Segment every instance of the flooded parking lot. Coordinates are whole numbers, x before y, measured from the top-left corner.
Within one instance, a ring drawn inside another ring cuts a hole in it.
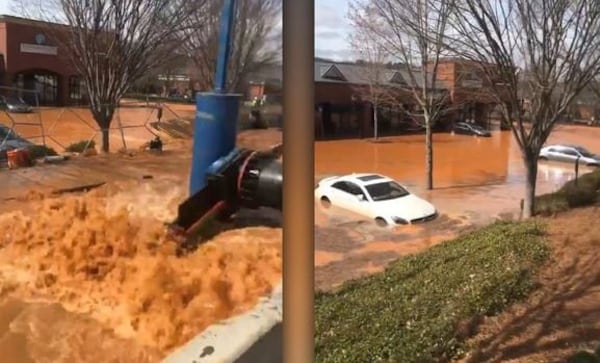
[[[368,140],[344,140],[315,142],[315,176],[317,180],[327,176],[357,172],[374,172],[395,178],[412,192],[434,204],[442,216],[437,220],[417,226],[402,226],[392,230],[383,230],[361,217],[335,208],[323,208],[317,201],[315,209],[316,238],[315,242],[316,288],[325,288],[333,286],[349,278],[380,269],[398,256],[419,251],[449,238],[466,228],[488,223],[499,218],[514,218],[519,216],[519,204],[524,192],[525,171],[518,147],[510,131],[494,131],[491,139],[442,133],[434,135],[434,190],[428,191],[423,188],[425,180],[425,156],[424,135],[415,135],[384,138],[376,142]],[[564,143],[581,145],[593,152],[600,152],[597,141],[600,137],[600,129],[581,126],[559,125],[551,136],[548,143]],[[539,162],[537,193],[542,194],[558,189],[575,174],[573,165],[553,162]],[[590,168],[582,166],[579,173],[586,173]]]

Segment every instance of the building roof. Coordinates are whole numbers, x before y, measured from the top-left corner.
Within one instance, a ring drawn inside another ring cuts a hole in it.
[[[51,25],[55,26],[68,27],[68,25],[59,23],[40,20],[32,19],[3,14],[0,14],[0,23],[13,23],[29,25],[40,26],[46,26]]]
[[[345,83],[360,85],[367,85],[373,83],[372,76],[376,74],[378,77],[377,84],[393,87],[421,87],[423,83],[423,74],[418,70],[412,70],[415,80],[416,85],[411,82],[410,70],[406,67],[384,68],[379,72],[375,72],[370,70],[367,65],[342,63],[319,60],[314,61],[314,82]],[[437,80],[436,85],[436,89],[442,89],[446,88],[445,84],[441,81]]]

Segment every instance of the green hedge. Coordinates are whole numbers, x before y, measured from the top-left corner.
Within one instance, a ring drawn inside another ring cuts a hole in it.
[[[94,140],[84,140],[71,144],[65,148],[65,151],[70,152],[74,152],[81,153],[87,150],[87,149],[91,149],[95,148],[96,145]]]
[[[576,184],[574,180],[566,183],[556,192],[546,194],[536,197],[535,209],[536,214],[545,215],[549,215],[564,211],[573,208],[591,205],[599,201],[600,179],[600,169],[580,176]]]
[[[56,151],[53,148],[42,145],[32,145],[28,147],[27,148],[29,152],[29,157],[33,160],[41,158],[48,156],[54,156],[58,155]]]
[[[329,363],[422,362],[445,361],[462,353],[464,341],[471,333],[464,325],[473,318],[497,313],[514,301],[525,298],[534,287],[533,273],[546,259],[549,252],[543,240],[543,225],[530,222],[499,222],[432,248],[421,254],[402,258],[390,265],[384,272],[344,284],[337,292],[318,292],[315,301],[315,345],[316,361]]]

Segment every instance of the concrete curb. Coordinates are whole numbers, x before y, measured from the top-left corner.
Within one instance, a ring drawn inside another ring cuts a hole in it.
[[[280,283],[269,297],[260,299],[254,309],[238,316],[226,320],[211,326],[165,358],[162,363],[282,363],[282,357],[282,287]]]

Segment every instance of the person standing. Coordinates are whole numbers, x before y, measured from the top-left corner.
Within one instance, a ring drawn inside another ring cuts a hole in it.
[[[161,102],[159,102],[157,108],[157,119],[158,123],[160,123],[163,115],[163,103]]]

